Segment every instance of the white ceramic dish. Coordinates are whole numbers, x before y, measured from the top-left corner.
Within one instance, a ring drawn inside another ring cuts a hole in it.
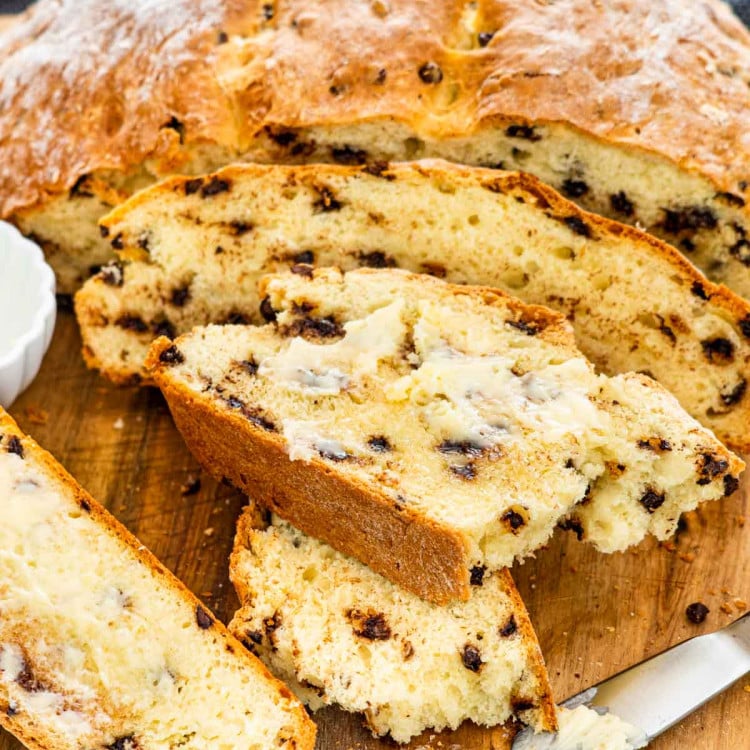
[[[0,405],[7,408],[35,377],[51,340],[56,318],[55,277],[38,245],[23,237],[16,228],[0,221]]]

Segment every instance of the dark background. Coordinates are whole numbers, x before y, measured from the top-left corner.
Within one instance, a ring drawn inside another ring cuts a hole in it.
[[[31,4],[30,0],[0,0],[0,12],[8,13],[19,11]],[[730,0],[730,4],[734,7],[738,15],[742,18],[744,22],[750,25],[750,0]],[[694,2],[697,0],[686,0],[689,2]]]

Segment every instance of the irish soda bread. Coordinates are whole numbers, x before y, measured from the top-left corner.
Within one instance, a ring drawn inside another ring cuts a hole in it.
[[[79,292],[76,305],[88,362],[119,383],[147,376],[142,365],[150,341],[159,333],[172,336],[208,322],[259,321],[256,282],[263,272],[303,262],[347,268],[397,266],[445,277],[448,281],[492,285],[533,303],[556,308],[572,320],[581,349],[603,372],[647,371],[676,395],[685,408],[735,448],[750,449],[747,426],[750,422],[750,306],[724,289],[708,282],[671,248],[637,231],[585,214],[529,176],[458,167],[440,162],[372,169],[351,167],[236,167],[205,178],[171,180],[138,196],[106,218],[103,227],[124,260],[107,268]]]
[[[34,750],[176,750],[270,750],[313,750],[315,730],[303,707],[178,581],[72,479],[55,460],[19,431],[12,419],[0,409],[0,724]]]
[[[604,551],[622,550],[650,533],[664,539],[674,530],[681,512],[734,490],[743,464],[694,421],[659,385],[642,375],[599,376],[576,348],[571,330],[561,314],[524,304],[488,288],[454,286],[430,277],[393,270],[365,269],[348,273],[302,265],[286,274],[261,280],[262,313],[275,323],[262,327],[228,325],[199,328],[173,342],[163,337],[155,342],[149,362],[187,444],[208,471],[229,480],[300,529],[357,558],[411,591],[438,603],[468,597],[471,569],[497,570],[533,552],[547,540],[559,521]]]
[[[750,34],[719,0],[653,0],[522,2],[515,0],[360,0],[73,0],[41,0],[26,18],[0,38],[0,217],[9,217],[44,244],[67,292],[111,254],[109,239],[98,237],[95,220],[135,189],[173,172],[199,173],[237,160],[360,163],[436,156],[464,163],[530,171],[592,210],[644,226],[674,243],[713,277],[750,296],[750,177],[747,114],[750,104]]]
[[[556,729],[555,710],[541,653],[525,609],[508,571],[474,575],[470,601],[443,607],[430,604],[396,586],[353,559],[275,519],[269,527],[259,525],[256,512],[248,508],[240,521],[229,573],[239,595],[241,606],[229,628],[314,710],[334,703],[349,711],[362,712],[375,735],[389,734],[399,743],[427,729],[455,728],[465,719],[490,727],[516,718],[540,731]]]

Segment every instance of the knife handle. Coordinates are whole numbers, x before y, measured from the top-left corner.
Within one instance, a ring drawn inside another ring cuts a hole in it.
[[[728,626],[711,634],[692,638],[608,679],[570,700],[571,706],[584,701],[592,706],[606,708],[622,719],[643,730],[649,741],[665,731],[710,699],[750,672],[750,612]]]

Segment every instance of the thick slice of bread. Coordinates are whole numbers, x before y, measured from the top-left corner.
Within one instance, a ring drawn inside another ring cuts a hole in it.
[[[555,707],[536,635],[508,570],[485,575],[479,568],[473,579],[472,595],[469,601],[439,608],[399,588],[355,560],[311,538],[276,518],[264,525],[255,510],[248,507],[240,520],[229,572],[242,604],[230,625],[231,631],[262,659],[312,710],[334,703],[351,712],[363,712],[372,732],[403,742],[426,729],[456,728],[465,719],[490,727],[516,718],[540,731],[556,729]]]
[[[155,750],[224,748],[228,750],[313,749],[316,729],[295,697],[217,621],[199,601],[73,480],[53,458],[20,432],[11,418],[0,409],[0,724],[35,750],[79,750],[90,747],[111,750]]]
[[[225,477],[299,528],[356,557],[409,590],[439,603],[468,596],[471,568],[498,569],[528,555],[546,541],[561,518],[604,551],[621,550],[652,533],[663,539],[674,530],[680,513],[735,489],[742,464],[657,384],[643,375],[599,376],[576,348],[571,329],[562,316],[541,307],[530,307],[488,288],[454,286],[430,277],[393,270],[341,271],[298,266],[295,271],[261,280],[262,313],[276,323],[262,327],[227,325],[198,328],[172,342],[162,336],[153,346],[149,362],[187,444],[210,473]]]
[[[750,449],[750,393],[750,306],[723,288],[709,283],[672,248],[637,231],[584,213],[529,176],[465,168],[434,162],[372,170],[353,167],[235,167],[205,178],[171,180],[141,194],[112,213],[102,224],[124,261],[106,269],[77,295],[76,304],[87,361],[120,383],[147,376],[142,365],[150,341],[159,333],[171,336],[208,322],[259,321],[256,281],[263,272],[302,261],[351,269],[357,266],[395,266],[429,272],[454,282],[484,284],[501,288],[529,302],[555,308],[572,319],[580,349],[604,372],[647,371],[674,393],[689,412],[736,449]]]
[[[519,1],[413,0],[198,0],[41,0],[20,24],[0,39],[0,218],[10,218],[43,242],[67,292],[112,253],[105,240],[96,236],[95,221],[119,196],[169,173],[196,174],[236,161],[357,163],[437,157],[468,164],[523,170],[534,174],[589,208],[650,229],[678,246],[710,275],[750,297],[750,151],[747,138],[747,113],[750,108],[750,35],[720,0]]]

